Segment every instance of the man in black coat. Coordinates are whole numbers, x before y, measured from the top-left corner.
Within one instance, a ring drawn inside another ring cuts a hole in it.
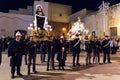
[[[12,78],[16,77],[14,76],[15,72],[15,68],[17,67],[17,75],[22,76],[22,73],[21,75],[20,70],[22,62],[22,55],[23,55],[25,51],[24,46],[24,44],[21,40],[21,36],[22,36],[20,32],[17,32],[15,36],[15,40],[12,40],[9,45],[8,50],[8,57],[11,57],[10,61],[11,71],[11,78]]]
[[[47,70],[48,72],[51,67],[53,71],[54,70],[55,70],[54,62],[55,54],[56,53],[58,52],[58,39],[52,37],[48,42],[47,40],[47,51],[48,55],[47,62]]]
[[[29,39],[28,35],[25,35],[25,39],[23,39],[24,44],[25,48],[25,55],[24,57],[25,63],[26,66],[28,62],[27,62],[28,50],[27,43],[28,45]]]
[[[61,70],[61,67],[63,71],[64,69],[65,63],[67,55],[66,50],[67,52],[67,46],[68,46],[65,40],[64,39],[60,39],[59,47],[59,51],[57,57],[57,59],[59,64],[58,68],[59,66],[59,70]]]
[[[79,62],[80,49],[80,46],[81,42],[79,38],[79,35],[76,35],[76,37],[73,41],[73,66],[75,66],[75,57],[77,57],[76,64],[77,65],[79,66],[80,65]]]
[[[86,38],[85,45],[86,57],[86,65],[92,64],[91,63],[91,58],[92,54],[93,44],[92,45],[93,41],[90,39],[92,38]]]
[[[93,63],[100,63],[100,49],[101,45],[99,39],[98,41],[97,35],[94,39],[93,44]],[[96,61],[95,62],[95,60],[96,60]]]
[[[31,35],[30,40],[27,45],[28,49],[28,75],[30,75],[30,68],[31,64],[34,66],[32,68],[34,73],[37,73],[36,68],[36,59],[37,47],[37,43],[38,42],[34,41],[34,36],[33,38]],[[32,62],[32,60],[33,61],[33,65]]]
[[[53,49],[53,44],[52,40],[48,40],[50,41],[47,41],[47,71],[50,71],[48,70],[52,67],[53,70],[54,68],[54,54],[52,53]]]
[[[41,63],[45,62],[46,55],[47,49],[47,43],[46,45],[47,41],[41,41],[41,45],[40,49],[41,53]]]
[[[110,62],[111,64],[110,57],[110,40],[109,40],[107,35],[106,34],[105,38],[102,43],[103,53],[104,51],[103,63],[106,63],[106,57],[109,64]]]
[[[51,45],[52,49],[52,53],[51,56],[52,54],[51,60],[52,58],[51,62],[52,60],[52,69],[55,70],[54,61],[55,63],[54,58],[55,58],[55,54],[59,52],[59,39],[57,38],[53,38],[52,43],[52,47]]]

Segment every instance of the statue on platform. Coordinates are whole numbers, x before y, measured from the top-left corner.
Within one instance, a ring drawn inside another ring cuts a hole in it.
[[[30,35],[36,38],[36,40],[48,40],[48,39],[50,36],[48,30],[49,32],[48,27],[50,29],[52,28],[48,26],[47,21],[47,16],[45,16],[43,10],[42,5],[38,4],[40,5],[36,5],[35,16],[35,20],[32,22],[34,23],[33,28],[34,26],[33,31],[32,29]]]
[[[37,28],[43,30],[45,30],[45,25],[47,18],[44,14],[43,10],[42,5],[36,5],[36,13],[35,18],[36,22],[35,20]]]
[[[71,28],[68,33],[69,39],[74,39],[76,34],[79,35],[80,39],[83,35],[88,35],[88,30],[86,28],[85,30],[84,23],[82,23],[80,18],[78,17],[76,22],[73,23]]]

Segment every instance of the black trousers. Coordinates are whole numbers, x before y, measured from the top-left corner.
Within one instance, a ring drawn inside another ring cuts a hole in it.
[[[20,66],[12,66],[11,69],[11,74],[14,76],[16,68],[17,68],[17,74],[20,74]]]
[[[59,69],[61,69],[61,66],[63,70],[64,68],[65,60],[62,59],[58,61],[59,63]]]
[[[2,62],[2,53],[0,51],[0,65]]]
[[[53,71],[55,69],[54,66],[54,61],[55,53],[48,52],[47,65],[47,70],[50,68],[48,67],[52,67]]]
[[[36,55],[28,55],[28,72],[30,72],[31,62],[32,64],[33,73],[35,70],[36,72]],[[32,62],[33,60],[33,64]]]
[[[79,63],[79,59],[80,51],[74,51],[73,54],[73,65],[75,65],[75,59],[77,56],[76,65],[80,64]]]
[[[11,73],[14,77],[14,75],[17,67],[17,74],[20,74],[20,70],[22,62],[22,55],[15,55],[17,56],[12,56],[10,60],[11,72]]]
[[[46,53],[44,52],[42,53],[41,54],[41,62],[45,62]]]
[[[106,58],[108,63],[111,62],[110,59],[110,50],[104,50],[104,52],[103,63],[106,63]]]
[[[27,52],[24,57],[25,63],[27,66]]]
[[[95,62],[95,58],[99,64],[100,62],[100,53],[99,49],[94,49],[93,58],[93,62]]]
[[[93,53],[89,52],[86,52],[86,65],[91,64],[91,54]]]

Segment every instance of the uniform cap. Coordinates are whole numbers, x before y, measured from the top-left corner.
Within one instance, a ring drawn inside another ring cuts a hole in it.
[[[20,31],[16,32],[15,36],[22,36],[20,32],[18,32]]]

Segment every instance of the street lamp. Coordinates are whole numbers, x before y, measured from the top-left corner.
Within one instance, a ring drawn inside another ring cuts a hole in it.
[[[64,38],[66,33],[66,29],[67,30],[64,26],[62,29],[62,33],[61,38]]]
[[[65,26],[64,28],[63,26],[62,31],[65,32],[66,30]]]

